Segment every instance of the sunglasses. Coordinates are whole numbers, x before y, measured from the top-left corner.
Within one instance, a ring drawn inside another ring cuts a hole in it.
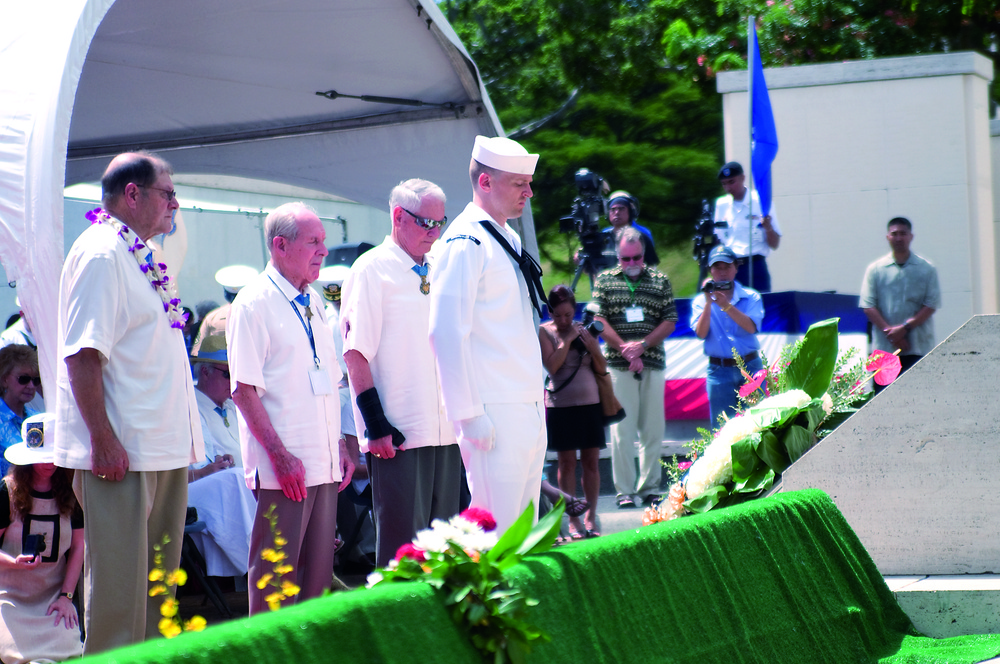
[[[36,376],[25,375],[21,375],[17,378],[19,385],[26,385],[30,382],[32,382],[36,388],[41,385],[41,381],[40,377]]]
[[[213,366],[212,368],[221,373],[226,380],[230,380],[231,376],[229,369],[223,369],[217,366]]]
[[[637,262],[641,262],[643,258],[642,254],[631,256],[620,256],[619,259],[622,263]]]
[[[420,217],[406,209],[401,207],[406,213],[413,217],[418,226],[425,230],[430,230],[439,227],[443,227],[447,221],[447,216],[445,216],[440,220],[436,220],[428,218],[424,218]]]

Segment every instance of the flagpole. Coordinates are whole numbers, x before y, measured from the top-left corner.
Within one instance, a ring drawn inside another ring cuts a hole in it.
[[[752,288],[754,283],[753,238],[754,229],[753,222],[752,196],[754,183],[753,178],[753,98],[753,69],[754,16],[750,15],[748,19],[748,61],[748,128],[750,163],[745,172],[748,176],[747,203],[749,209],[748,224],[749,243],[748,248],[748,265],[749,283],[744,286]]]

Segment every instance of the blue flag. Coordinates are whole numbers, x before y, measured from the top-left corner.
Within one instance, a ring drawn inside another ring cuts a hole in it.
[[[772,200],[771,165],[778,151],[778,138],[767,87],[764,76],[755,26],[751,18],[749,33],[749,45],[751,60],[752,91],[751,96],[751,163],[753,179],[756,184],[762,208],[761,215],[765,216],[770,213]]]

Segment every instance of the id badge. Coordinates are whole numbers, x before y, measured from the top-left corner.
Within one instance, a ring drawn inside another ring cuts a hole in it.
[[[333,385],[328,371],[324,368],[309,370],[309,377],[312,389],[314,395],[327,395],[333,393]]]
[[[641,306],[635,305],[625,309],[626,322],[631,323],[639,323],[644,321],[643,310]]]

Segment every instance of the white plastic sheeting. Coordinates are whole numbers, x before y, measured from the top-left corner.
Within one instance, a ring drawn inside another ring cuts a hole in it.
[[[5,3],[0,32],[0,259],[10,279],[16,281],[22,304],[39,341],[43,379],[51,386],[54,378],[57,287],[63,253],[62,192],[64,185],[97,180],[113,155],[129,149],[150,149],[169,159],[177,173],[211,173],[263,179],[324,191],[382,208],[393,185],[406,178],[423,177],[439,183],[449,196],[447,215],[454,217],[469,199],[468,159],[475,134],[497,135],[503,133],[476,68],[432,0],[312,0],[51,0]],[[345,97],[331,99],[315,94],[331,90],[344,94],[415,100],[422,104],[376,103]],[[537,253],[530,213],[521,220],[528,249]]]

